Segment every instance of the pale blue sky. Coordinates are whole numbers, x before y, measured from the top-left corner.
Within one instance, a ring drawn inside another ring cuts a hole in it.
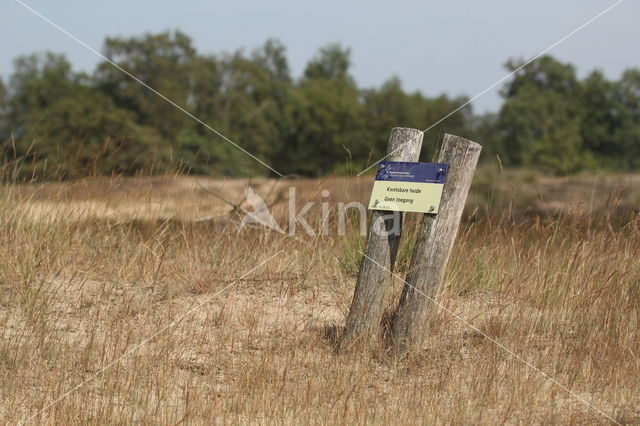
[[[349,0],[297,1],[289,0],[181,1],[134,1],[112,0],[104,2],[72,0],[68,1],[22,0],[99,51],[106,35],[128,36],[177,28],[191,36],[200,52],[214,53],[242,48],[250,50],[260,45],[269,37],[278,38],[286,45],[293,74],[298,75],[320,46],[336,41],[352,48],[353,74],[361,86],[378,86],[393,75],[400,76],[407,90],[420,90],[430,97],[441,93],[475,95],[506,74],[502,64],[510,57],[531,57],[552,44],[612,4],[616,0],[550,0],[420,1],[414,0],[378,1]],[[640,39],[640,1],[627,0],[550,52],[561,60],[574,63],[581,76],[594,69],[602,69],[609,78],[618,78],[623,69],[640,66],[640,49],[637,44]],[[4,0],[0,17],[0,74],[5,80],[11,71],[13,59],[19,55],[46,50],[65,53],[78,70],[92,70],[99,58],[12,0]],[[501,101],[496,88],[472,103],[475,111],[497,110]]]

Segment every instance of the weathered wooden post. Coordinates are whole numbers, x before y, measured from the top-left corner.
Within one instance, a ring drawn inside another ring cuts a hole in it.
[[[350,310],[344,331],[341,337],[339,348],[344,349],[362,339],[369,339],[377,334],[382,316],[382,301],[390,282],[391,275],[396,257],[402,224],[402,213],[382,210],[373,210],[371,216],[365,252],[367,256],[363,257]],[[393,128],[391,134],[387,151],[389,155],[387,161],[397,161],[418,162],[424,133],[416,129],[406,128]]]
[[[439,213],[435,215],[431,214],[424,214],[420,226],[408,274],[398,306],[393,317],[392,332],[394,351],[398,354],[404,353],[421,344],[428,319],[429,313],[433,308],[433,302],[428,298],[434,298],[442,282],[449,257],[452,250],[466,200],[482,147],[476,143],[457,136],[446,134],[437,162],[449,164],[448,174],[443,190]]]

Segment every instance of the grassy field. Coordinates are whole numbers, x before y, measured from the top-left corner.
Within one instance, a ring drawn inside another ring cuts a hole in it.
[[[390,358],[384,348],[338,354],[334,346],[348,310],[364,242],[353,215],[345,236],[296,233],[296,238],[257,226],[239,227],[239,207],[248,183],[267,200],[277,221],[286,229],[288,187],[296,187],[299,209],[303,201],[367,201],[372,177],[305,180],[218,180],[190,177],[88,179],[74,182],[24,185],[5,184],[0,190],[0,418],[6,423],[67,424],[506,424],[640,424],[640,175],[596,175],[554,179],[527,171],[480,170],[473,186],[439,302],[566,387],[560,387],[448,313],[438,309],[429,325],[429,336],[422,350],[404,359]],[[417,217],[409,216],[396,271],[406,274]],[[403,282],[394,282],[386,304],[390,309],[395,304]],[[319,207],[305,216],[315,229],[321,229]],[[334,215],[329,229],[337,227]]]

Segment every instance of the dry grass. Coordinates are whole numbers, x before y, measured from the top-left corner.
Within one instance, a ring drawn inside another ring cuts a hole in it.
[[[402,361],[388,358],[383,350],[336,355],[333,345],[349,307],[362,239],[353,225],[347,236],[303,236],[302,241],[257,227],[238,231],[234,213],[198,223],[193,219],[225,213],[230,207],[201,188],[211,188],[237,203],[247,181],[218,181],[182,177],[149,179],[104,179],[36,186],[3,186],[0,192],[0,418],[10,424],[29,418],[87,379],[92,379],[31,420],[38,424],[188,424],[233,423],[290,424],[377,423],[381,424],[608,423],[607,419],[448,314],[438,310],[431,323],[429,338],[423,350]],[[529,198],[514,206],[494,194],[509,191],[511,179],[480,178],[470,199],[471,204],[453,254],[441,302],[621,423],[640,425],[640,220],[629,208],[638,192],[615,193],[616,185],[637,184],[637,177],[603,177],[622,211],[607,205],[586,186],[584,201],[553,196],[546,186],[562,190],[573,182],[528,179],[522,185]],[[299,187],[304,199],[320,201],[319,188],[330,188],[333,201],[366,199],[370,181],[333,178],[326,180],[252,183],[276,205],[279,216],[284,209],[277,202],[290,184]],[[106,366],[207,299],[207,303],[100,374]],[[405,273],[412,232],[408,232],[398,267]],[[281,253],[242,280],[233,280],[282,249]],[[387,303],[392,306],[402,283],[396,283]]]

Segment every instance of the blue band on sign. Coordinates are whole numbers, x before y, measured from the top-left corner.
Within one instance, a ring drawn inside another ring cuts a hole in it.
[[[435,183],[444,184],[447,176],[449,164],[431,163],[401,162],[381,162],[376,175],[376,181],[395,181],[410,182]]]

